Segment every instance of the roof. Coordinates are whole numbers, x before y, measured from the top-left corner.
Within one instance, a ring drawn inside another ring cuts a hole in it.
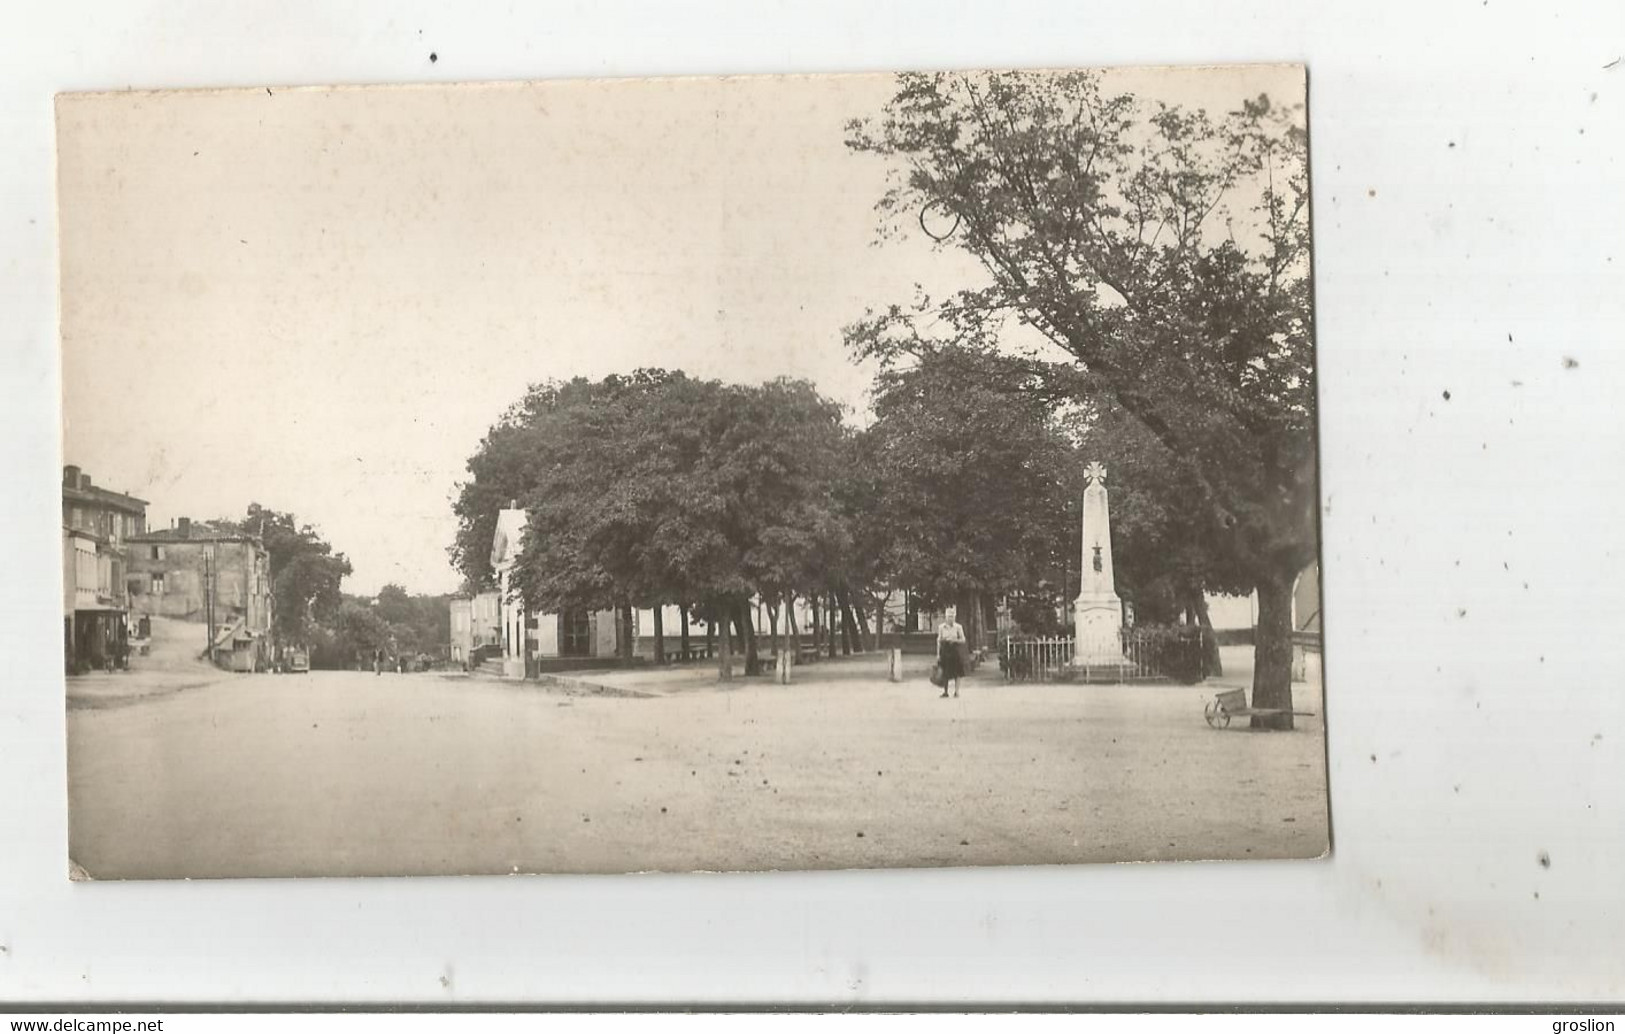
[[[63,485],[62,490],[64,500],[99,504],[143,515],[149,502],[129,495],[94,486],[87,488],[74,488]]]
[[[153,543],[218,542],[248,542],[258,545],[261,541],[258,536],[233,529],[223,529],[201,522],[193,522],[184,534],[181,528],[162,528],[126,537],[126,541]]]

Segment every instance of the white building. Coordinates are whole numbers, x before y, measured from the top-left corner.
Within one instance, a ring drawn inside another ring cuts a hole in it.
[[[498,581],[498,629],[502,648],[501,665],[503,677],[524,678],[532,662],[540,659],[610,657],[616,654],[617,637],[616,622],[612,611],[575,611],[562,614],[542,614],[527,610],[511,582],[512,571],[517,564],[528,519],[526,512],[515,505],[500,511],[491,554],[491,563]]]

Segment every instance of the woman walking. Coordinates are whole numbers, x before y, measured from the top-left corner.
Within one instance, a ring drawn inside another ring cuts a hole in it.
[[[942,698],[949,697],[949,686],[951,682],[953,696],[957,697],[959,693],[959,683],[964,671],[962,648],[966,640],[964,629],[956,620],[957,615],[955,607],[948,607],[937,631],[937,642],[938,664],[943,687]]]

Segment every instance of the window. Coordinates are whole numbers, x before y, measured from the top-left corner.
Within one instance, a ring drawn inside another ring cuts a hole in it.
[[[149,593],[156,595],[162,595],[165,587],[164,573],[153,573],[150,578]]]
[[[589,656],[592,652],[593,624],[592,617],[587,611],[573,610],[558,615],[558,632],[559,652],[561,656]]]
[[[150,559],[155,560],[160,560],[164,559],[164,551],[162,546],[155,545],[150,548]]]

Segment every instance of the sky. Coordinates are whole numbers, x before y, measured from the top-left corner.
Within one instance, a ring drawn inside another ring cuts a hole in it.
[[[877,113],[894,90],[890,76],[824,76],[85,94],[59,98],[58,123],[65,462],[79,465],[99,484],[149,500],[149,523],[239,515],[253,502],[299,515],[352,560],[346,591],[370,594],[389,581],[426,594],[455,591],[460,581],[446,554],[457,528],[450,504],[485,431],[536,381],[661,366],[742,383],[794,375],[859,411],[873,372],[850,361],[840,331],[870,309],[980,283],[984,274],[968,256],[914,234],[876,244],[885,162],[844,147],[846,120]],[[1254,67],[1109,72],[1106,87],[1226,111],[1253,94],[1302,99],[1301,68]]]

